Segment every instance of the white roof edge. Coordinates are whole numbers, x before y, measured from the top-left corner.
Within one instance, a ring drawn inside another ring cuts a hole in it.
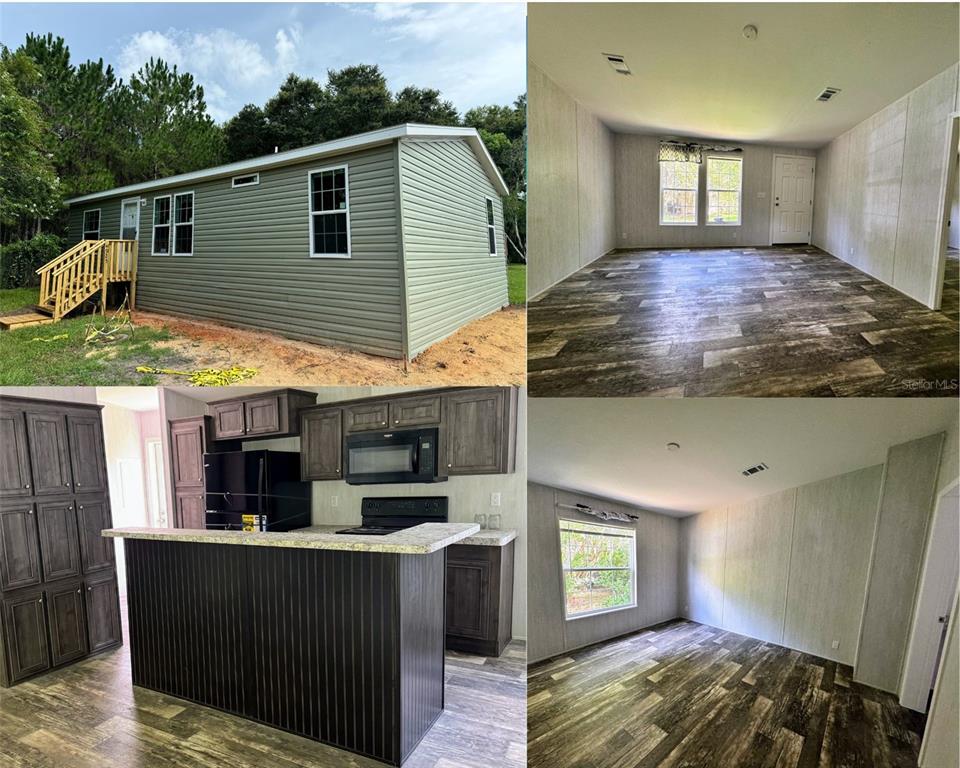
[[[168,187],[290,164],[382,144],[406,137],[437,138],[457,137],[466,139],[497,191],[503,196],[510,194],[506,184],[476,129],[468,127],[448,126],[437,126],[409,123],[359,134],[305,147],[200,170],[83,195],[65,200],[63,205],[69,205]]]

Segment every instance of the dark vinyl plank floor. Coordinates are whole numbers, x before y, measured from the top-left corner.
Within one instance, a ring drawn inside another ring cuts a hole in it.
[[[212,709],[131,685],[129,650],[123,648],[50,673],[10,689],[0,689],[0,765],[13,768],[223,768],[382,768],[383,764]],[[404,768],[524,768],[526,760],[526,653],[524,643],[512,642],[499,659],[453,653],[447,654],[445,711],[406,763]]]
[[[942,309],[935,312],[813,246],[765,248],[618,251],[603,257],[537,297],[528,305],[528,386],[532,397],[578,396],[958,396],[960,269],[956,250],[948,254]]]
[[[592,646],[528,668],[529,768],[910,768],[915,768],[925,717],[899,706],[894,696],[853,682],[850,667],[794,650],[680,619],[604,644]]]

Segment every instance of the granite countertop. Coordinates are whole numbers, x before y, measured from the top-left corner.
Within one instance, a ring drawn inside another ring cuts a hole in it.
[[[429,554],[478,534],[480,530],[476,523],[426,523],[383,536],[336,534],[336,530],[352,526],[346,525],[318,526],[287,532],[250,532],[196,529],[144,528],[116,528],[102,531],[103,537],[218,544],[234,544],[241,545],[405,554]]]
[[[515,529],[508,529],[500,530],[484,529],[457,542],[462,545],[489,546],[503,546],[516,538],[518,534]]]

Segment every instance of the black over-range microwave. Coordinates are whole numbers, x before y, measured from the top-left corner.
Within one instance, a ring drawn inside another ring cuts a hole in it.
[[[345,479],[348,484],[429,483],[445,481],[446,477],[438,476],[438,428],[363,433],[348,435],[345,442]]]

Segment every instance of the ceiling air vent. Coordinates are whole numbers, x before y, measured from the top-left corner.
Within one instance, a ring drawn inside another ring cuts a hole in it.
[[[603,55],[613,69],[620,74],[626,75],[630,75],[631,71],[625,61],[623,56],[615,54],[603,53]]]
[[[835,94],[839,93],[841,89],[833,87],[826,87],[822,92],[817,98],[818,102],[819,101],[825,102],[830,100]]]
[[[747,468],[742,471],[742,474],[747,477],[751,476],[768,469],[768,465],[762,462],[758,464]]]

